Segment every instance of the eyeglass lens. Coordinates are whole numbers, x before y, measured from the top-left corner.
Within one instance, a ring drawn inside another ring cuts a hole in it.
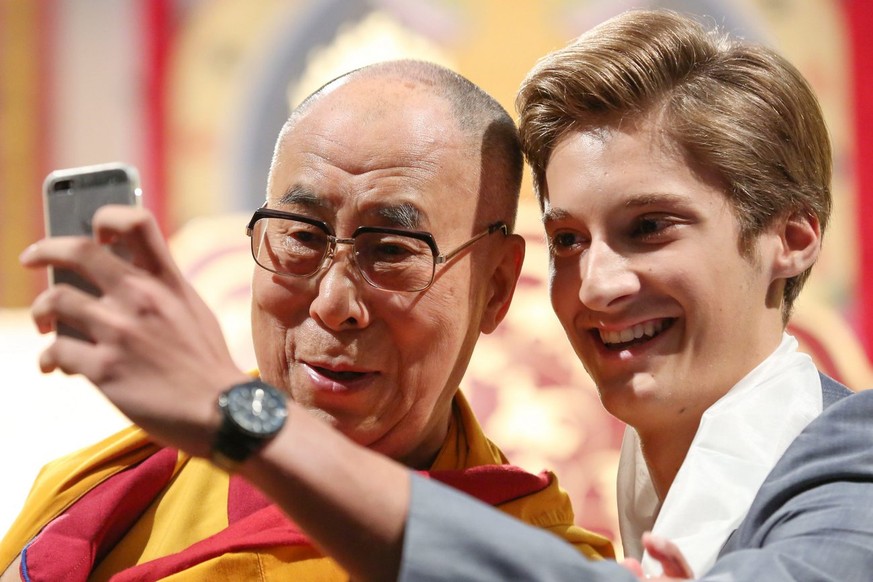
[[[358,232],[354,238],[354,261],[366,280],[375,287],[396,291],[417,291],[426,288],[431,282],[434,272],[434,258],[430,246],[423,240],[395,233],[373,232]],[[331,240],[328,234],[317,226],[288,218],[260,218],[254,225],[252,235],[252,253],[257,263],[262,267],[275,273],[300,277],[307,277],[316,273],[321,267],[331,247]]]

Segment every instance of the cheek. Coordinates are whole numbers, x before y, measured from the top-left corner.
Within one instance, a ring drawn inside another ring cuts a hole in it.
[[[289,332],[301,324],[308,316],[308,303],[302,294],[293,292],[285,286],[273,283],[269,277],[260,279],[256,276],[253,281],[251,307],[251,322],[253,341],[259,366],[263,369],[267,365],[267,361],[284,358],[284,351]]]
[[[549,294],[552,306],[555,312],[564,324],[565,317],[570,317],[572,313],[576,311],[580,305],[579,296],[579,289],[580,283],[578,279],[578,271],[567,267],[557,267],[554,265],[550,265],[549,278]]]
[[[457,325],[453,325],[453,320],[445,315],[450,312],[423,308],[423,306],[417,306],[408,311],[405,317],[384,318],[383,321],[390,321],[394,341],[401,351],[409,355],[410,360],[436,360],[437,350],[442,350],[446,348],[446,344],[455,343],[452,337],[457,331]]]
[[[296,282],[283,279],[266,272],[259,272],[253,277],[252,290],[252,318],[253,324],[259,321],[263,323],[270,319],[278,319],[283,321],[288,325],[301,317],[305,317],[308,312],[309,304],[304,293],[291,286]]]
[[[390,322],[392,341],[397,345],[402,356],[401,373],[405,375],[415,374],[421,377],[414,382],[433,382],[429,377],[447,375],[454,369],[456,360],[473,333],[467,304],[452,300],[449,293],[439,293],[425,301],[421,301],[406,312],[404,317],[384,317],[382,321]]]

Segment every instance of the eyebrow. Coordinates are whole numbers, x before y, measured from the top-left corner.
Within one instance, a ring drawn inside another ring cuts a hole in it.
[[[632,208],[661,204],[687,204],[688,198],[670,193],[657,193],[647,193],[634,196],[625,202],[625,207]]]
[[[420,230],[425,222],[424,213],[416,206],[408,201],[395,204],[385,204],[379,205],[366,213],[386,222],[388,226],[413,230]],[[293,205],[314,210],[329,210],[334,207],[328,200],[305,187],[300,185],[294,185],[277,201],[281,205]]]
[[[556,208],[552,207],[545,211],[544,212],[542,218],[542,222],[545,223],[562,220],[570,216],[569,212],[560,208]]]
[[[280,205],[297,205],[310,208],[321,209],[327,209],[330,205],[324,199],[313,192],[300,185],[294,185],[286,191],[286,192],[278,201]]]
[[[670,193],[647,193],[633,196],[624,202],[623,206],[630,209],[656,205],[688,205],[688,198],[682,196]],[[543,213],[542,222],[545,224],[550,222],[563,220],[572,217],[571,213],[561,208],[550,208]]]
[[[375,210],[374,214],[389,223],[391,226],[413,230],[421,229],[424,219],[423,214],[419,208],[409,202],[399,203],[400,204],[380,206]]]

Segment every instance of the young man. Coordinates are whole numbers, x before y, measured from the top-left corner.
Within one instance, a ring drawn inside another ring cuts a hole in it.
[[[21,563],[6,570],[10,579],[98,579],[346,579],[349,575],[328,558],[255,487],[215,466],[242,472],[248,458],[276,445],[289,407],[288,425],[329,425],[352,441],[477,495],[513,515],[560,535],[588,556],[612,555],[608,540],[575,527],[570,502],[551,475],[535,476],[505,466],[504,455],[485,437],[458,389],[479,334],[493,331],[507,311],[523,259],[523,239],[511,234],[521,179],[521,156],[514,123],[496,102],[464,78],[427,62],[397,62],[362,68],[327,85],[295,110],[279,137],[268,183],[267,201],[248,224],[254,260],[252,325],[260,379],[253,381],[233,365],[214,320],[181,277],[149,215],[129,208],[106,208],[94,220],[101,242],[116,239],[132,248],[134,264],[124,263],[92,240],[45,240],[30,252],[35,263],[60,262],[80,270],[104,291],[99,299],[59,286],[46,292],[34,304],[34,316],[42,332],[61,319],[88,333],[94,344],[59,336],[42,356],[41,367],[85,374],[147,431],[151,427],[138,405],[162,407],[169,433],[153,433],[157,441],[186,451],[158,447],[142,430],[130,429],[84,452],[52,464],[40,478],[20,518],[2,544],[2,569],[21,553]],[[279,471],[267,470],[283,494],[311,517],[293,516],[308,529],[312,520],[366,553],[369,543],[349,534],[331,511],[315,511],[308,492],[290,486]],[[345,463],[314,476],[327,482],[321,491],[368,477],[359,464]],[[291,442],[314,468],[331,438]]]
[[[762,482],[793,439],[825,407],[849,392],[820,374],[784,330],[794,302],[817,257],[830,209],[831,152],[827,132],[815,97],[797,70],[772,51],[707,32],[689,19],[669,13],[640,13],[619,16],[542,60],[528,76],[518,97],[524,148],[533,169],[551,253],[551,296],[553,305],[577,354],[593,377],[607,411],[628,424],[619,477],[620,523],[627,554],[642,558],[641,536],[647,529],[673,540],[683,549],[695,573],[706,571],[743,517]],[[658,572],[647,556],[642,564],[649,575]]]
[[[831,152],[826,129],[815,97],[799,73],[773,51],[707,31],[691,19],[670,12],[631,12],[610,20],[539,62],[522,85],[518,100],[523,146],[533,171],[551,255],[550,299],[572,345],[594,380],[607,411],[629,424],[619,470],[619,516],[625,552],[643,561],[641,574],[702,575],[704,579],[769,580],[867,580],[873,568],[873,484],[869,451],[873,441],[870,395],[855,395],[820,373],[784,331],[793,303],[817,257],[830,209]],[[432,536],[450,537],[428,518],[429,488],[418,495],[415,484],[405,552],[410,581],[430,569],[425,548]],[[530,568],[530,576],[549,579],[586,579],[562,556],[541,554],[540,569]],[[478,550],[501,565],[507,552]],[[661,536],[641,542],[647,529]]]

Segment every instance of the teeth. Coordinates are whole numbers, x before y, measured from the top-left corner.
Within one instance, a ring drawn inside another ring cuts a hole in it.
[[[663,328],[665,324],[665,320],[659,320],[657,321],[650,321],[632,326],[619,331],[609,331],[601,330],[599,331],[601,339],[607,345],[611,344],[624,343],[645,337],[650,338],[658,334]]]

